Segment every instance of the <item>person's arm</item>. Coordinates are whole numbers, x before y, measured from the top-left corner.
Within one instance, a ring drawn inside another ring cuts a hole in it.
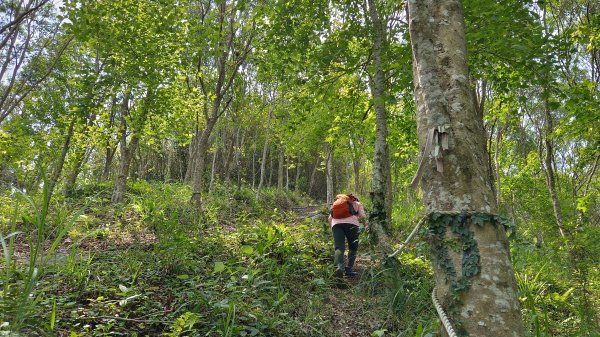
[[[364,206],[359,202],[355,202],[355,207],[356,205],[358,210],[357,217],[360,219],[366,217],[365,210],[364,211]]]
[[[364,207],[360,202],[356,202],[357,205],[358,203],[358,213],[357,215],[358,219],[365,219],[363,222],[366,229],[369,225],[368,220],[366,220],[366,215]]]

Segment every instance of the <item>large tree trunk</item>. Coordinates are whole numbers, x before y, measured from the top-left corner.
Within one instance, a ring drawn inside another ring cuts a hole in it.
[[[389,232],[391,215],[391,188],[388,184],[391,182],[389,153],[387,141],[387,114],[385,106],[385,80],[382,61],[382,53],[384,52],[385,34],[385,29],[383,25],[374,0],[368,0],[368,5],[369,13],[373,29],[373,58],[374,74],[370,84],[374,106],[376,114],[376,128],[375,155],[373,165],[372,209],[369,215],[369,221],[372,227],[381,227],[384,232]],[[377,236],[374,235],[371,237],[377,240]]]
[[[423,158],[417,176],[421,178],[426,212],[467,212],[472,215],[477,211],[489,217],[479,226],[471,222],[459,221],[467,238],[455,235],[452,227],[442,224],[439,234],[458,240],[468,240],[473,250],[460,250],[456,252],[448,245],[447,240],[432,241],[433,264],[436,278],[436,294],[455,327],[470,335],[479,337],[524,336],[516,283],[504,227],[498,224],[491,215],[497,212],[495,199],[487,171],[485,137],[482,118],[477,114],[469,86],[462,1],[454,0],[409,0],[409,27],[413,53],[413,68],[417,109],[418,136]],[[479,252],[478,270],[462,265],[461,261],[474,261]],[[457,287],[457,281],[466,279],[469,286],[461,290]],[[436,225],[433,215],[430,219],[430,227]],[[453,214],[451,220],[464,219]],[[452,276],[449,270],[454,270],[457,275]],[[461,301],[452,300],[457,295]]]

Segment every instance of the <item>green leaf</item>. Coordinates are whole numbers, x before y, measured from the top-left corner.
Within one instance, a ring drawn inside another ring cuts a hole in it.
[[[225,265],[224,263],[219,261],[214,263],[214,272],[217,273],[223,272],[225,269]]]
[[[374,331],[371,335],[373,337],[380,337],[384,336],[386,331],[388,330],[386,329],[382,329]]]
[[[54,298],[53,301],[53,305],[51,314],[50,325],[50,330],[53,331],[54,331],[56,320],[56,298]]]
[[[254,248],[251,246],[245,245],[243,246],[242,246],[241,250],[243,254],[248,255],[252,254],[254,252]]]

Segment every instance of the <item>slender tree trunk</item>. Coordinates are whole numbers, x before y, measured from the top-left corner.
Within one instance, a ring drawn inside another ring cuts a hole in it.
[[[48,188],[47,207],[49,204],[52,196],[56,185],[62,174],[63,169],[65,161],[68,151],[70,147],[71,140],[74,132],[74,126],[77,119],[78,118],[74,117],[69,125],[61,153],[57,163],[53,171],[53,174],[48,183]]]
[[[314,166],[311,174],[309,183],[308,194],[310,195],[313,189],[314,184],[316,175],[316,171],[317,172],[321,162],[321,156],[317,154],[317,157],[316,157]]]
[[[82,166],[85,159],[89,151],[85,148],[77,150],[75,154],[74,163],[72,170],[68,176],[65,182],[64,191],[64,195],[68,197],[72,196],[75,189],[77,179],[81,171]]]
[[[245,133],[240,136],[240,132],[238,129],[238,134],[236,143],[237,143],[235,150],[235,155],[234,162],[236,166],[237,176],[237,182],[239,188],[241,185],[242,170],[241,159],[240,160],[241,154],[241,150],[243,147],[245,143]]]
[[[131,97],[131,93],[129,90],[125,95],[120,109],[121,113],[120,148],[121,155],[115,184],[111,198],[111,203],[115,204],[122,202],[126,188],[126,184],[129,173],[131,161],[133,156],[133,152],[137,146],[138,139],[136,134],[132,134],[129,144],[127,142],[127,134],[128,128],[126,120],[129,109],[129,101]]]
[[[500,143],[502,139],[503,127],[499,125],[497,130],[495,144],[494,158],[496,178],[496,196],[497,206],[499,210],[501,206],[501,181],[499,156],[500,147]]]
[[[218,150],[218,140],[215,145],[215,149],[213,155],[212,163],[211,168],[211,173],[209,187],[208,191],[212,191],[213,186],[216,172],[216,166]]]
[[[273,110],[271,110],[268,115],[267,120],[267,127],[266,131],[264,144],[261,164],[260,171],[260,177],[258,187],[256,193],[256,198],[259,199],[261,189],[263,185],[266,175],[266,166],[267,156],[269,148],[269,140],[271,129],[271,121]]]
[[[291,157],[287,156],[285,158],[285,187],[286,191],[289,191],[290,178],[289,176],[290,158]]]
[[[486,140],[482,119],[477,114],[469,86],[462,1],[458,0],[408,0],[409,28],[413,53],[413,68],[417,109],[417,125],[419,142],[423,157],[416,178],[421,177],[424,203],[426,212],[479,212],[490,215],[497,212],[495,199],[487,170]],[[445,240],[431,243],[436,251],[448,253],[437,255],[432,258],[436,280],[436,294],[454,326],[471,336],[484,337],[510,336],[517,337],[524,335],[516,283],[510,257],[509,246],[503,226],[484,220],[482,225],[475,225],[460,217],[466,236],[472,235],[470,244],[475,244],[479,254],[479,270],[463,269],[462,261],[472,255],[475,251],[460,249],[456,251],[449,248]],[[468,279],[469,288],[460,292],[454,287],[457,277],[448,272],[449,268],[464,277],[463,272],[474,272]],[[441,223],[441,234],[456,240],[462,238],[455,235],[452,228]],[[459,296],[460,302],[452,300],[453,296]]]
[[[199,212],[203,212],[202,203],[202,191],[204,187],[204,173],[206,156],[209,146],[210,135],[216,123],[216,118],[214,119],[209,119],[206,126],[197,142],[194,155],[195,159],[194,170],[192,176],[193,180],[191,201]]]
[[[360,160],[355,154],[353,157],[353,162],[352,162],[354,173],[354,181],[355,189],[358,193],[362,193],[363,189],[362,185],[360,181],[360,173],[361,165]]]
[[[253,148],[252,159],[252,189],[254,189],[256,185],[256,147],[254,144]]]
[[[345,166],[346,176],[346,190],[348,191],[352,191],[352,163],[350,160],[350,156],[346,153],[345,160],[346,162],[344,166]],[[359,191],[354,189],[354,193],[358,193]]]
[[[102,173],[100,177],[100,181],[104,181],[108,180],[111,175],[111,169],[113,160],[116,153],[117,147],[115,146],[113,147],[110,145],[108,143],[105,149],[105,159]]]
[[[134,134],[128,144],[126,143],[126,139],[122,140],[120,148],[121,152],[121,156],[114,189],[111,198],[111,203],[115,204],[123,201],[124,196],[126,189],[127,177],[128,179],[132,159],[139,140],[138,136]]]
[[[552,117],[549,110],[547,96],[544,99],[544,113],[545,119],[544,138],[543,142],[546,151],[543,160],[544,164],[543,165],[546,183],[549,194],[551,198],[555,218],[558,228],[559,234],[563,237],[565,236],[562,212],[556,187],[555,172],[553,163],[554,161],[554,155],[552,139],[553,125]]]
[[[391,210],[391,181],[389,152],[387,142],[387,114],[385,104],[385,78],[383,70],[382,56],[385,46],[385,28],[382,23],[374,0],[368,0],[369,13],[373,28],[373,64],[375,73],[371,81],[371,90],[376,116],[376,128],[375,155],[373,165],[372,209],[369,215],[369,221],[371,226],[380,226],[384,232],[389,232],[390,228]],[[376,241],[378,237],[372,236]]]
[[[110,139],[107,139],[105,145],[105,158],[104,165],[102,173],[99,177],[99,181],[107,181],[109,178],[113,159],[117,149],[117,144],[112,145]],[[112,128],[115,122],[115,118],[117,107],[117,98],[113,96],[111,107],[111,111],[110,115],[108,129]]]
[[[237,138],[239,138],[240,128],[238,127],[233,129],[229,142],[223,142],[228,144],[226,152],[224,149],[223,162],[223,169],[222,180],[225,182],[229,182],[231,173],[231,164],[234,159],[235,161],[235,143],[237,142]],[[233,136],[235,132],[235,137]]]
[[[164,173],[164,177],[163,182],[167,183],[173,180],[172,174],[173,158],[175,157],[176,153],[175,149],[174,149],[170,146],[169,141],[163,141],[163,146],[166,156],[166,161]]]
[[[89,153],[93,150],[93,145],[85,146],[79,146],[75,149],[74,164],[70,173],[65,181],[65,185],[63,191],[64,195],[68,197],[71,196],[75,188],[77,179],[81,171],[81,168],[86,157],[89,157]],[[87,120],[87,126],[83,132],[84,140],[89,142],[89,130],[93,125],[96,118],[96,113],[89,113]]]
[[[300,191],[300,185],[301,165],[300,158],[298,157],[296,157],[296,165],[295,184],[294,189],[296,193],[299,193]]]
[[[188,160],[184,177],[184,181],[187,182],[191,182],[192,180],[192,176],[194,171],[196,160],[195,162],[196,157],[195,155],[196,151],[197,141],[200,138],[199,133],[196,133],[192,138],[189,145],[188,150]]]
[[[273,180],[274,164],[272,151],[270,148],[268,152],[269,164],[269,176],[267,185],[270,186],[274,185],[273,184]]]
[[[326,201],[329,206],[333,203],[334,193],[333,175],[334,173],[333,150],[332,146],[328,144],[326,147],[326,178],[327,192]]]
[[[278,174],[277,189],[282,192],[284,185],[284,177],[285,179],[284,173],[285,157],[283,144],[280,143],[278,149],[279,158],[278,167]]]

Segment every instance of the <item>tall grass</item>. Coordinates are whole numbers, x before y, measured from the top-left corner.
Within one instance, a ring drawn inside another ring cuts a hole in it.
[[[36,284],[46,273],[49,262],[66,235],[83,212],[83,208],[76,212],[66,224],[60,224],[53,234],[47,221],[48,209],[50,202],[46,181],[43,183],[41,203],[37,204],[24,192],[19,192],[13,195],[13,211],[9,226],[9,234],[5,235],[0,234],[0,242],[2,246],[4,261],[4,271],[0,276],[3,287],[0,299],[0,318],[3,323],[2,329],[14,332],[18,332],[25,328],[39,330],[40,326],[47,325],[54,327],[55,313],[53,309],[49,324],[43,324],[35,319],[31,323],[30,321],[35,315],[36,304],[41,298],[35,294]],[[25,234],[30,233],[25,239],[29,248],[29,253],[26,261],[21,262],[14,259],[15,236]],[[24,227],[28,225],[32,228],[23,228],[23,231],[18,231],[18,223],[17,219],[20,215],[25,221],[19,225]],[[44,249],[46,244],[50,244],[48,249]]]

